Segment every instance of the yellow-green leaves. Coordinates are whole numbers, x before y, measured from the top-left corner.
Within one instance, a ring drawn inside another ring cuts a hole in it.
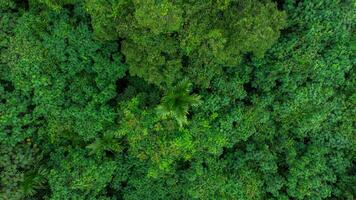
[[[274,3],[268,2],[254,2],[246,0],[237,2],[231,1],[201,1],[197,2],[175,1],[150,1],[136,0],[103,2],[88,0],[86,4],[88,12],[91,16],[93,27],[99,38],[111,40],[116,39],[122,41],[122,51],[125,56],[131,75],[136,75],[155,85],[163,87],[169,86],[187,77],[193,82],[204,87],[208,87],[212,78],[220,76],[222,67],[236,67],[241,61],[244,54],[251,53],[259,57],[263,56],[264,52],[273,45],[279,36],[279,31],[285,26],[285,14],[277,9]]]
[[[158,3],[154,1],[134,0],[134,4],[136,8],[134,15],[137,22],[139,26],[149,29],[152,33],[156,34],[167,33],[171,33],[175,31],[179,31],[182,25],[183,19],[183,11],[180,5],[176,5],[170,1],[166,0],[162,1]]]

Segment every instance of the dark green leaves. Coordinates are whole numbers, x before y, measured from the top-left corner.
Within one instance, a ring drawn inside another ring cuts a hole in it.
[[[53,200],[74,199],[102,200],[167,199],[237,199],[242,200],[261,199],[302,200],[343,199],[350,200],[355,198],[356,185],[355,84],[353,24],[355,18],[352,0],[310,0],[306,1],[288,0],[281,1],[263,0],[157,0],[153,1],[137,0],[0,0],[0,199],[49,199]]]
[[[161,104],[157,107],[157,111],[160,116],[164,119],[168,117],[173,117],[178,123],[181,126],[188,123],[187,116],[189,108],[197,106],[202,103],[199,96],[195,94],[190,95],[191,87],[192,86],[188,81],[184,80],[179,83],[171,89],[169,89],[167,93],[161,100]]]

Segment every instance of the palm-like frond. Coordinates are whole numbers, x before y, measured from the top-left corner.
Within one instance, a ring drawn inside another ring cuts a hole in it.
[[[43,169],[40,169],[36,171],[31,171],[25,174],[24,180],[21,184],[21,188],[25,196],[29,197],[30,196],[34,195],[36,192],[36,190],[41,189],[46,181],[46,179],[47,171]]]
[[[191,84],[188,81],[184,80],[168,91],[166,95],[161,99],[161,103],[157,108],[158,114],[163,118],[171,117],[175,118],[180,126],[184,125],[182,124],[187,124],[187,115],[190,107],[194,106],[198,106],[201,102],[200,96],[194,94],[190,95],[191,88]]]
[[[98,138],[91,144],[87,146],[88,150],[89,148],[93,154],[102,152],[102,151],[106,150],[114,152],[119,152],[121,149],[121,147],[117,140],[111,134],[107,134],[102,138]]]

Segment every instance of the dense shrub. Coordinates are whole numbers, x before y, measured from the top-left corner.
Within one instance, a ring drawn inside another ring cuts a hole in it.
[[[177,0],[146,1],[140,0],[1,0],[0,5],[0,199],[103,200],[136,199],[242,199],[292,199],[301,200],[342,199],[353,200],[356,195],[356,135],[354,129],[356,116],[354,36],[355,4],[352,0],[213,0],[199,1]]]

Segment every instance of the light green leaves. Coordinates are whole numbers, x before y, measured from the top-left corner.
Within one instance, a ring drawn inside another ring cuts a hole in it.
[[[88,0],[86,4],[87,11],[91,15],[93,28],[99,38],[110,40],[120,39],[122,43],[122,52],[125,56],[131,75],[136,75],[155,85],[164,87],[188,77],[194,83],[203,87],[208,87],[212,79],[221,75],[222,67],[236,67],[242,60],[244,54],[252,53],[256,56],[261,57],[275,43],[279,36],[279,32],[285,25],[285,13],[277,10],[275,4],[268,1],[258,2],[245,0],[237,2],[227,0],[194,2],[190,1],[148,1],[140,0],[112,1],[108,2]]]
[[[180,5],[176,5],[170,1],[165,0],[159,3],[155,3],[154,1],[134,0],[134,2],[136,9],[134,16],[138,23],[138,25],[148,29],[156,34],[165,33],[169,33],[180,30],[183,20],[183,13],[182,9]]]

